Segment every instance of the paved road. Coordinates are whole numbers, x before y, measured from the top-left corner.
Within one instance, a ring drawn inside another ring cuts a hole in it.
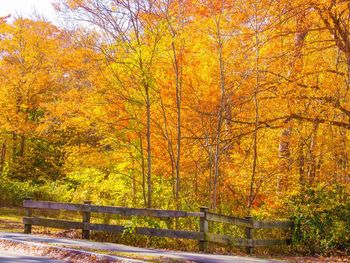
[[[28,256],[22,255],[19,253],[11,252],[0,250],[0,262],[3,263],[62,263],[62,261],[58,261],[43,257]]]
[[[29,242],[54,245],[55,246],[61,246],[85,249],[104,250],[108,250],[112,252],[120,252],[133,254],[137,254],[140,256],[153,256],[183,259],[203,263],[271,263],[284,262],[282,261],[270,260],[247,257],[242,257],[219,255],[195,253],[182,252],[161,250],[157,249],[152,249],[140,248],[110,243],[96,242],[81,240],[48,237],[44,236],[30,235],[15,233],[0,233],[0,239],[6,239]]]

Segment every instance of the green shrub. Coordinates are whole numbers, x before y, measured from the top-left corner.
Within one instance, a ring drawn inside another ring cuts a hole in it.
[[[71,201],[70,200],[72,197],[72,191],[69,185],[64,183],[60,181],[54,182],[49,182],[40,184],[36,184],[31,181],[22,181],[10,179],[6,177],[0,178],[0,206],[21,206],[24,198],[29,197],[39,200]]]
[[[335,249],[345,250],[349,248],[350,244],[350,197],[343,187],[337,186],[327,187],[323,185],[316,188],[307,189],[300,194],[291,198],[291,205],[293,217],[295,225],[293,236],[293,243],[299,247],[312,253],[326,253]]]

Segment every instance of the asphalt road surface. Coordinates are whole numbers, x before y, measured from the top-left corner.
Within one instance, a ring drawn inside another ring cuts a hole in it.
[[[62,261],[58,261],[43,257],[29,256],[23,255],[19,253],[0,250],[0,263],[62,263]]]
[[[244,257],[221,255],[194,253],[175,251],[169,251],[157,249],[153,249],[141,248],[116,244],[100,242],[95,242],[84,240],[78,240],[63,238],[55,238],[43,236],[30,235],[17,233],[6,233],[0,232],[0,240],[3,239],[22,242],[28,242],[42,244],[51,244],[49,245],[79,248],[82,250],[86,249],[101,250],[107,250],[113,252],[120,252],[128,254],[136,255],[147,258],[147,256],[165,257],[169,258],[187,260],[202,263],[278,263],[283,261],[263,259],[248,257]],[[7,262],[59,262],[57,261],[39,261],[24,261],[20,258],[15,261],[2,261],[0,256],[0,263]]]

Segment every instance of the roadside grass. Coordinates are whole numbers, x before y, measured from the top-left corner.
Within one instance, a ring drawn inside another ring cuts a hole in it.
[[[0,207],[0,232],[4,232],[23,233],[24,227],[22,221],[22,217],[25,216],[25,210],[22,208]],[[36,226],[32,226],[32,233],[35,234],[52,235],[58,237],[79,238],[80,234],[76,231],[64,230],[45,227]],[[41,213],[41,215],[50,218],[62,218],[72,220],[77,217],[74,215],[65,213],[65,217],[59,214],[61,213],[57,212],[55,213],[45,213],[45,215]],[[34,211],[33,215],[36,215],[36,211]]]
[[[24,216],[24,209],[20,208],[16,208],[0,207],[0,219],[5,220],[16,222],[21,222],[22,220],[22,216]]]
[[[22,216],[24,216],[24,209],[16,208],[14,208],[0,207],[0,231],[5,232],[23,232]]]

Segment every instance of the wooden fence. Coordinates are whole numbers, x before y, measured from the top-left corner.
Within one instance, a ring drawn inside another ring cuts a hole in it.
[[[242,218],[222,215],[209,212],[209,208],[201,207],[199,212],[192,212],[169,210],[145,209],[94,205],[89,201],[85,201],[84,204],[63,203],[42,201],[35,201],[29,198],[23,201],[23,206],[26,211],[26,215],[23,219],[24,228],[24,232],[29,234],[33,225],[64,229],[82,229],[82,238],[86,239],[90,239],[90,231],[102,231],[114,233],[122,233],[126,230],[126,226],[106,224],[95,224],[90,221],[92,212],[115,214],[127,217],[131,216],[135,216],[159,218],[172,218],[195,217],[199,218],[199,231],[190,231],[166,229],[137,227],[133,230],[136,234],[152,236],[189,239],[198,241],[200,251],[206,251],[208,246],[208,242],[213,242],[233,246],[239,246],[246,247],[248,253],[252,253],[254,247],[289,244],[289,239],[281,240],[258,240],[254,239],[254,229],[266,229],[279,228],[289,230],[293,227],[292,221],[257,221],[250,217]],[[58,220],[32,216],[32,209],[57,210],[61,210],[82,212],[82,222],[63,220]],[[245,238],[236,238],[231,236],[212,233],[209,232],[208,221],[231,224],[245,228]]]

